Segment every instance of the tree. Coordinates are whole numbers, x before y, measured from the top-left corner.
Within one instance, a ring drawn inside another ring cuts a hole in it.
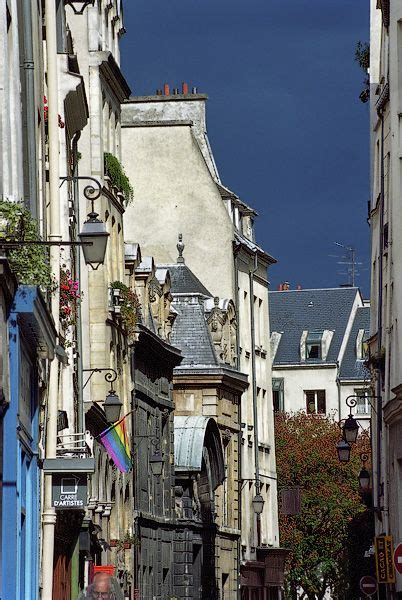
[[[293,600],[297,597],[297,590],[301,588],[305,592],[303,598],[310,600],[322,600],[328,587],[335,591],[347,587],[347,570],[346,549],[349,536],[351,522],[366,509],[359,496],[358,473],[360,468],[359,449],[352,451],[351,460],[346,464],[339,463],[335,447],[340,435],[339,425],[329,418],[300,412],[292,415],[281,413],[276,414],[275,430],[278,479],[279,489],[298,486],[301,490],[301,508],[299,514],[293,515],[280,514],[280,531],[281,545],[290,550],[286,568],[286,579],[287,597]]]

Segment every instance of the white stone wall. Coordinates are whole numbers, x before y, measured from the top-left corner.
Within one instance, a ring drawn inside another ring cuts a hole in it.
[[[126,172],[134,187],[134,201],[125,214],[125,234],[127,240],[140,243],[144,255],[152,255],[161,263],[175,263],[178,255],[176,247],[178,234],[182,233],[185,246],[184,255],[186,263],[212,294],[225,298],[233,298],[234,276],[232,242],[234,235],[233,225],[223,204],[217,187],[207,166],[191,126],[186,125],[138,127],[128,127],[125,114],[127,110],[126,104],[123,108],[124,126],[122,131],[123,153],[123,162]]]
[[[23,187],[22,123],[20,85],[20,60],[18,30],[19,25],[18,20],[17,4],[16,0],[0,0],[0,50],[1,54],[0,69],[0,196],[11,201],[23,201]],[[7,4],[11,20],[7,29]]]

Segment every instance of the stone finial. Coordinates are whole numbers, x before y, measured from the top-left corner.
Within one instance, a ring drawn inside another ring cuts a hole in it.
[[[181,233],[179,233],[178,238],[177,249],[179,253],[179,255],[177,259],[177,263],[185,263],[185,261],[183,255],[182,257],[185,246],[183,242],[183,237]]]

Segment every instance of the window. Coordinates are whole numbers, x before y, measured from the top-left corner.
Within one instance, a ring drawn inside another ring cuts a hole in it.
[[[322,336],[323,336],[322,332],[308,332],[306,339],[306,360],[322,359]]]
[[[284,412],[284,378],[272,378],[273,402],[273,406],[274,412]]]
[[[358,415],[371,415],[371,406],[369,400],[369,394],[368,390],[362,389],[356,389],[354,390],[356,397],[356,402],[355,413]]]
[[[305,397],[307,414],[326,414],[326,395],[325,390],[304,390]]]

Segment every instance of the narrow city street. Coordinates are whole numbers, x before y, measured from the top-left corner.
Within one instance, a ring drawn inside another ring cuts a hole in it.
[[[402,334],[397,323],[402,321],[402,0],[201,0],[0,0],[0,509],[0,600],[402,600]]]

